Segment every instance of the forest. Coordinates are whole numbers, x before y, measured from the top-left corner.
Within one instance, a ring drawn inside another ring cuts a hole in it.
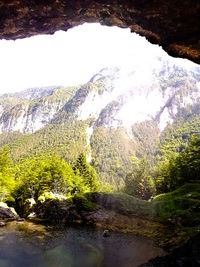
[[[120,191],[141,199],[147,200],[160,194],[171,192],[179,188],[185,184],[199,182],[200,164],[200,138],[193,134],[189,141],[179,153],[175,151],[168,153],[168,158],[164,152],[153,168],[147,158],[142,158],[132,157],[132,171],[126,174],[124,185],[118,191],[108,183],[106,184],[97,173],[94,167],[89,164],[84,153],[80,153],[74,163],[71,164],[57,154],[48,153],[44,153],[39,156],[33,156],[17,161],[11,160],[8,146],[4,146],[0,152],[0,196],[1,202],[15,203],[14,206],[23,206],[28,198],[37,201],[43,198],[71,198],[75,196],[82,196],[86,193],[99,191],[104,192],[113,192]]]

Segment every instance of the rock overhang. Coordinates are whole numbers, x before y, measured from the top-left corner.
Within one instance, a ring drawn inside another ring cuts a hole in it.
[[[52,34],[58,30],[62,30],[66,31],[71,28],[82,24],[86,22],[91,23],[97,22],[109,26],[116,26],[125,28],[129,28],[134,32],[146,37],[151,43],[158,44],[171,55],[177,57],[186,58],[199,64],[200,60],[200,4],[199,0],[117,0],[110,1],[106,0],[72,0],[74,1],[65,0],[0,0],[0,39],[16,40],[15,39],[28,37],[39,34]]]

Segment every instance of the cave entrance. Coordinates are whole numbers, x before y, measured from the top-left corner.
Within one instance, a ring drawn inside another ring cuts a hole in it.
[[[81,134],[80,130],[86,127],[83,140],[79,140],[80,149],[67,158],[64,145],[56,141],[56,151],[72,163],[81,151],[86,152],[87,159],[103,177],[104,181],[118,190],[124,186],[129,169],[144,157],[152,166],[157,160],[157,156],[162,158],[162,152],[158,149],[165,150],[165,146],[158,148],[158,143],[172,142],[171,138],[177,138],[177,134],[172,130],[174,122],[180,128],[179,122],[188,123],[188,118],[193,119],[198,109],[200,82],[200,69],[197,65],[187,60],[172,58],[158,46],[150,44],[145,38],[132,33],[127,29],[102,26],[98,24],[85,24],[69,30],[68,32],[58,32],[53,35],[36,36],[26,39],[14,41],[1,41],[0,55],[1,59],[0,71],[3,77],[0,82],[1,90],[1,133],[8,132],[8,133],[17,132],[15,141],[24,134],[32,134],[38,131],[47,131],[42,129],[52,124],[73,123],[75,132]],[[168,145],[172,152],[178,153],[183,150],[191,134],[184,130],[181,136],[180,146]],[[40,145],[36,144],[35,150],[42,150],[46,140],[41,140]],[[199,128],[195,125],[192,134],[198,134]],[[51,140],[48,140],[49,150],[52,150]],[[10,139],[5,138],[2,144],[6,144]],[[99,138],[99,144],[95,145],[94,140]],[[71,151],[75,149],[74,144],[70,144]],[[20,157],[20,148],[15,156]],[[174,132],[172,136],[168,136],[170,131]],[[101,145],[106,139],[105,146]],[[109,161],[113,154],[113,160]],[[110,168],[110,164],[115,167]]]
[[[86,212],[91,211],[96,214],[94,219],[99,220],[97,211],[104,212],[108,210],[107,218],[111,221],[110,208],[119,215],[119,221],[115,221],[115,230],[121,229],[120,221],[127,215],[127,231],[141,234],[150,233],[156,238],[156,231],[160,229],[159,236],[164,239],[166,229],[169,225],[175,229],[173,233],[167,233],[174,247],[187,239],[187,227],[191,227],[189,231],[193,236],[199,224],[199,208],[198,197],[200,193],[199,181],[200,121],[200,67],[188,60],[171,58],[159,46],[148,43],[146,39],[130,32],[130,30],[103,26],[96,24],[85,24],[66,32],[58,32],[51,36],[37,36],[22,40],[0,42],[0,70],[2,77],[0,84],[1,89],[0,102],[0,164],[0,200],[11,203],[17,198],[15,204],[19,211],[30,203],[48,203],[58,198],[59,202],[53,202],[56,220],[60,221],[59,203],[68,199],[74,204],[71,215],[74,220],[88,220]],[[181,238],[175,242],[172,235],[178,234]],[[106,218],[102,225],[108,227]],[[79,208],[83,209],[80,214],[76,214]],[[132,214],[137,215],[137,219],[132,218]],[[106,231],[104,237],[110,234]]]

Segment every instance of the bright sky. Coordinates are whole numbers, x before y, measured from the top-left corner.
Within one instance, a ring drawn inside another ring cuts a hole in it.
[[[53,35],[42,35],[20,40],[12,41],[0,40],[0,94],[4,93],[20,91],[32,87],[54,85],[72,85],[85,83],[96,73],[104,67],[117,65],[136,64],[138,60],[145,60],[155,55],[164,54],[161,49],[148,43],[145,38],[140,37],[135,34],[130,33],[130,29],[122,29],[115,27],[108,27],[97,24],[84,24],[84,25],[71,29],[66,32],[57,32]]]

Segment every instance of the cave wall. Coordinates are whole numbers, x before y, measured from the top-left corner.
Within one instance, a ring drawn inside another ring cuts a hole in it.
[[[86,22],[97,22],[109,26],[130,27],[131,31],[147,37],[146,38],[152,43],[161,45],[168,54],[178,57],[187,58],[197,63],[200,63],[200,0],[114,0],[112,1],[104,0],[15,0],[0,0],[0,39],[10,39],[14,40],[18,38],[22,38],[32,36],[38,34],[52,34],[58,30],[68,30],[68,29]]]

